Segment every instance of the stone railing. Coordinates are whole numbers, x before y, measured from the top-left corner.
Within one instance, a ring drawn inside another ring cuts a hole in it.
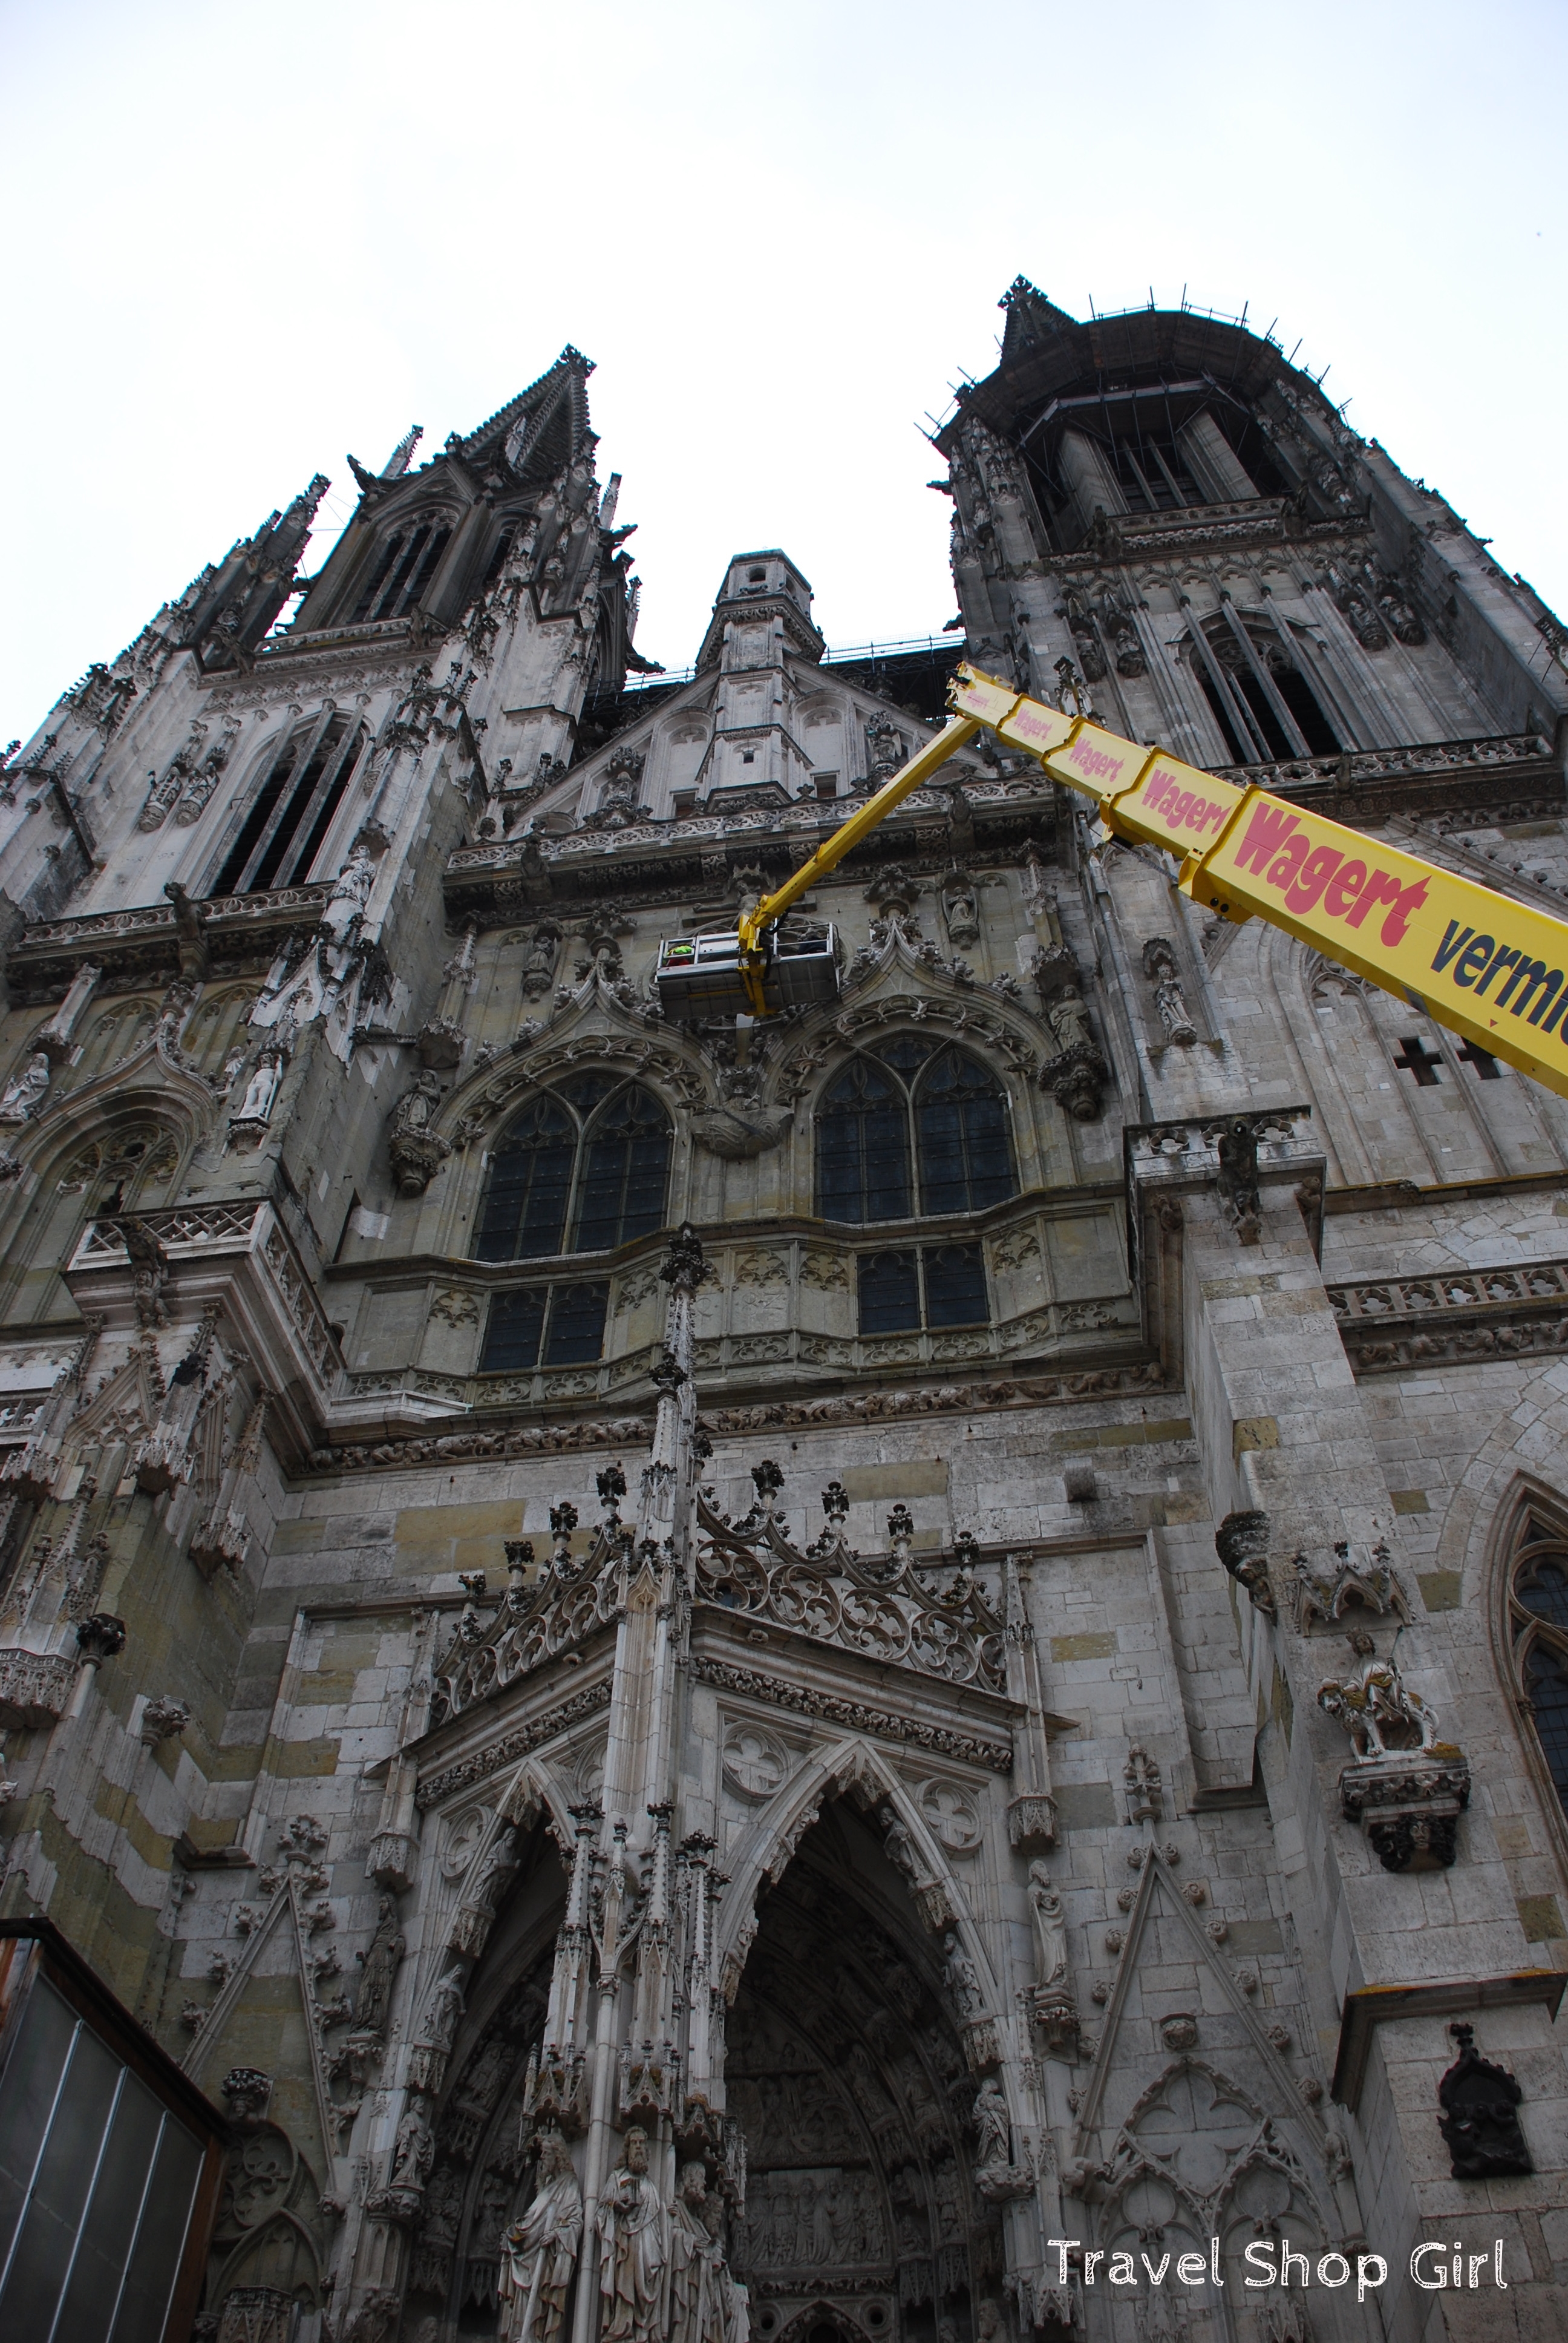
[[[1242,786],[1253,784],[1287,791],[1312,785],[1354,789],[1365,783],[1402,778],[1421,778],[1502,768],[1541,761],[1549,752],[1540,737],[1532,733],[1516,736],[1495,736],[1369,750],[1265,764],[1211,769],[1221,777]]]
[[[1353,1283],[1332,1282],[1327,1289],[1352,1367],[1359,1373],[1398,1372],[1420,1365],[1462,1363],[1568,1352],[1568,1262],[1546,1262]]]

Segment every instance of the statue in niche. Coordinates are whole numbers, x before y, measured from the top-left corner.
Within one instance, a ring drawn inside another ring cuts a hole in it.
[[[524,993],[531,999],[539,999],[549,991],[553,984],[559,946],[564,932],[554,920],[544,920],[536,926],[529,936],[522,964],[521,983]]]
[[[955,866],[943,882],[942,904],[950,941],[957,947],[974,946],[980,940],[980,929],[977,892],[974,882],[968,872]]]
[[[412,2099],[399,2124],[395,2137],[389,2181],[391,2187],[422,2191],[434,2162],[435,2144],[434,2134],[422,2099]]]
[[[41,1049],[33,1054],[23,1071],[12,1078],[0,1096],[0,1123],[20,1125],[28,1121],[41,1102],[48,1087],[51,1072],[51,1061]]]
[[[636,2125],[625,2134],[621,2162],[609,2178],[596,2217],[600,2256],[601,2343],[664,2343],[663,2298],[668,2247],[668,2217],[661,2195],[649,2174],[648,2135]]]
[[[1157,1010],[1171,1042],[1189,1047],[1197,1041],[1198,1034],[1188,1010],[1182,990],[1180,967],[1172,944],[1165,938],[1152,938],[1145,943],[1142,957],[1143,970],[1152,985]]]
[[[962,1951],[956,1935],[950,1933],[944,1937],[944,1980],[960,2016],[966,2020],[984,2015],[984,2002],[974,1964]]]
[[[264,1052],[253,1071],[236,1120],[262,1123],[268,1121],[281,1080],[282,1063],[281,1053],[275,1049]]]
[[[580,2245],[583,2224],[583,2199],[569,2154],[559,2134],[548,2131],[541,2139],[535,2196],[526,2213],[508,2229],[503,2238],[498,2283],[502,2311],[502,2343],[558,2343],[565,2326],[567,2299]]]
[[[919,1868],[912,1837],[909,1830],[890,1806],[883,1806],[879,1815],[883,1826],[884,1847],[890,1860],[900,1872],[912,1883],[917,1879]]]
[[[407,1948],[405,1937],[397,1924],[395,1902],[389,1895],[379,1899],[377,1926],[368,1947],[357,1956],[362,1969],[360,1986],[355,2001],[354,2023],[357,2030],[384,2037],[389,2019],[392,1992],[397,1970]]]
[[[868,750],[869,779],[878,786],[899,769],[905,760],[905,749],[903,739],[898,729],[884,713],[877,712],[868,719],[864,728]]]
[[[363,913],[375,880],[375,866],[367,844],[362,840],[357,841],[335,881],[323,915],[322,928],[334,944],[342,945]]]
[[[1037,1859],[1030,1863],[1029,1896],[1040,1946],[1040,1985],[1049,1987],[1064,1983],[1068,1973],[1065,1911],[1060,1891],[1052,1882],[1045,1862]]]
[[[1010,2164],[1010,2121],[1004,2094],[997,2078],[991,2076],[983,2082],[973,2104],[971,2118],[978,2137],[977,2169]]]
[[[465,2004],[463,1970],[456,1966],[443,1973],[430,1989],[420,2015],[415,2046],[436,2052],[448,2052]]]

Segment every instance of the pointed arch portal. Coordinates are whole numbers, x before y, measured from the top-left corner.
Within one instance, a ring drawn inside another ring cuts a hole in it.
[[[939,2318],[966,2319],[970,2306],[1000,2284],[1002,2237],[995,2212],[978,2199],[970,2183],[970,2116],[978,2084],[966,2063],[933,1945],[871,1822],[842,1797],[826,1805],[779,1881],[760,1900],[758,1928],[727,2027],[726,2103],[746,2142],[746,2204],[731,2232],[732,2268],[750,2288],[752,2334],[762,2343],[817,2343],[824,2338],[937,2338]]]

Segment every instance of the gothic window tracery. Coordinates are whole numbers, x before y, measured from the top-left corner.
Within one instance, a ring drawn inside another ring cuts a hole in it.
[[[1291,631],[1228,607],[1192,627],[1184,651],[1236,763],[1245,764],[1332,754],[1356,744],[1337,729],[1306,671]]]
[[[1507,1599],[1510,1639],[1523,1708],[1540,1755],[1564,1810],[1568,1815],[1568,1527],[1552,1521],[1543,1510],[1533,1506],[1526,1510],[1517,1532],[1509,1573]]]
[[[451,525],[443,516],[427,515],[410,519],[393,530],[379,547],[364,586],[349,615],[348,623],[355,624],[398,618],[417,606],[452,536]]]
[[[900,1036],[851,1061],[827,1089],[816,1114],[818,1208],[825,1219],[860,1223],[974,1212],[1003,1201],[1017,1192],[1005,1095],[993,1075],[965,1051],[913,1036]]]
[[[611,1249],[658,1229],[664,1222],[672,1133],[668,1115],[643,1086],[591,1074],[532,1098],[509,1124],[495,1150],[475,1248],[479,1260],[502,1261]]]
[[[214,897],[305,883],[326,839],[351,775],[362,739],[362,726],[346,715],[327,709],[303,721],[281,740],[256,786],[248,809],[210,890]]]

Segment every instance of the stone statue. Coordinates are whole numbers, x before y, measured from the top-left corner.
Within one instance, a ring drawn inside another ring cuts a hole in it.
[[[984,2015],[984,2004],[977,1972],[972,1962],[962,1951],[956,1935],[950,1933],[944,1937],[944,1979],[961,2018],[969,2019]]]
[[[281,1080],[281,1057],[276,1051],[268,1051],[263,1054],[253,1071],[236,1120],[261,1122],[267,1121]]]
[[[539,999],[549,990],[553,983],[562,930],[555,921],[544,920],[535,928],[528,940],[522,965],[521,984],[524,993],[532,999]]]
[[[417,1077],[413,1087],[393,1110],[389,1129],[400,1135],[426,1132],[439,1105],[440,1085],[433,1071],[426,1071]]]
[[[885,1850],[890,1860],[904,1876],[913,1882],[917,1876],[918,1869],[913,1840],[906,1826],[890,1805],[881,1809],[880,1817],[883,1826]]]
[[[362,840],[357,841],[335,882],[321,920],[324,930],[335,944],[341,945],[363,912],[374,882],[375,866],[367,845]]]
[[[764,1079],[761,1070],[750,1065],[730,1065],[719,1069],[720,1104],[715,1109],[696,1112],[690,1118],[694,1138],[710,1151],[729,1161],[748,1160],[780,1143],[794,1117],[789,1106],[768,1107],[761,1102]]]
[[[970,946],[978,942],[980,936],[978,900],[974,883],[967,872],[956,868],[949,873],[943,890],[942,901],[950,939],[955,946]]]
[[[978,2137],[977,2169],[1010,2164],[1010,2124],[1007,2104],[1000,2083],[994,2076],[985,2079],[973,2104],[972,2119]]]
[[[1076,1048],[1094,1048],[1088,1010],[1081,993],[1070,986],[1060,993],[1048,1011],[1048,1019],[1060,1051],[1064,1052]]]
[[[389,2184],[392,2187],[422,2190],[434,2161],[435,2146],[434,2134],[422,2099],[412,2099],[398,2126],[395,2138]]]
[[[431,1129],[442,1097],[439,1081],[433,1071],[426,1069],[392,1111],[387,1122],[388,1153],[401,1195],[420,1196],[451,1151],[450,1145]]]
[[[1038,1859],[1030,1863],[1029,1896],[1040,1946],[1040,1985],[1048,1987],[1064,1983],[1068,1971],[1065,1912],[1060,1894],[1053,1884],[1045,1863]]]
[[[502,2343],[558,2343],[565,2326],[567,2298],[580,2245],[583,2224],[583,2203],[580,2187],[564,2141],[557,2132],[545,2133],[540,2145],[535,2197],[524,2216],[511,2226],[503,2237],[498,2283],[503,2315]]]
[[[609,2177],[596,2217],[600,2255],[601,2343],[664,2343],[663,2322],[664,2276],[668,2256],[668,2217],[660,2193],[649,2175],[648,2137],[640,2127],[633,2126],[625,2134],[621,2163]]]
[[[384,2036],[389,2018],[392,1990],[397,1974],[406,1950],[406,1938],[397,1925],[395,1902],[389,1895],[379,1899],[377,1926],[368,1947],[358,1956],[363,1974],[355,2003],[355,2029]]]
[[[887,716],[878,712],[866,721],[864,729],[868,749],[869,777],[871,781],[880,783],[900,769],[905,760],[904,744],[900,733]]]
[[[450,2049],[457,2025],[465,2006],[463,1970],[456,1966],[444,1973],[432,1986],[422,2009],[416,2037],[417,2046],[443,2053]]]
[[[43,1099],[50,1081],[51,1063],[46,1053],[40,1050],[34,1053],[22,1071],[12,1078],[0,1096],[0,1123],[20,1125],[28,1121]]]
[[[1320,1686],[1317,1704],[1338,1722],[1350,1737],[1356,1758],[1365,1761],[1431,1749],[1437,1736],[1437,1717],[1421,1695],[1407,1686],[1392,1659],[1380,1661],[1373,1654],[1356,1674],[1342,1682],[1330,1679]]]
[[[707,2222],[706,2170],[699,2159],[682,2165],[678,2195],[671,2209],[669,2235],[669,2286],[668,2343],[727,2343],[723,2251]]]

